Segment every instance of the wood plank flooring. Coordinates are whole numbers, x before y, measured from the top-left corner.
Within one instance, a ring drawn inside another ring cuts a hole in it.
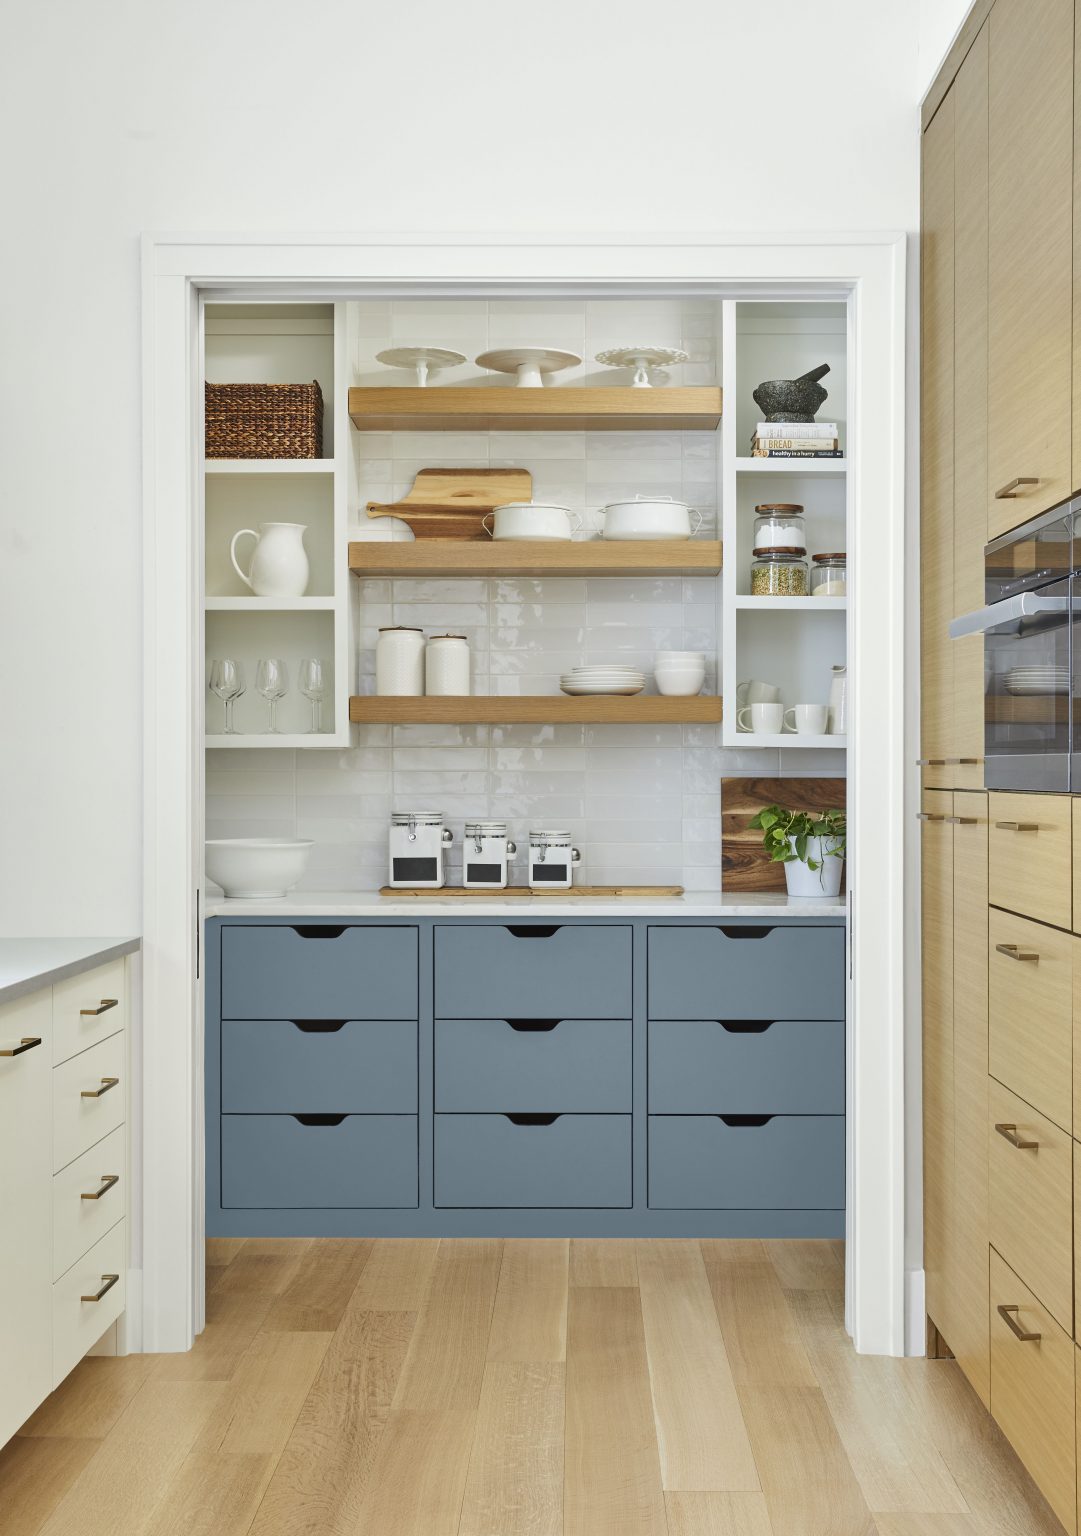
[[[221,1240],[207,1245],[208,1326],[189,1355],[86,1359],[0,1453],[0,1529],[4,1536],[603,1536],[1061,1536],[1061,1528],[953,1362],[857,1357],[843,1331],[843,1251],[835,1242],[524,1240]]]

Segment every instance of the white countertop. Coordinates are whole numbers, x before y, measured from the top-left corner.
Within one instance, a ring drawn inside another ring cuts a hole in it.
[[[141,945],[138,937],[76,939],[54,938],[0,938],[0,1003],[5,1003],[137,951]]]
[[[846,904],[844,898],[792,898],[777,892],[721,894],[689,891],[675,898],[600,898],[543,896],[514,898],[441,896],[435,891],[430,896],[405,898],[383,897],[376,892],[297,891],[275,900],[228,899],[207,893],[205,910],[208,917],[268,916],[333,917],[460,917],[553,916],[694,917],[845,918]]]

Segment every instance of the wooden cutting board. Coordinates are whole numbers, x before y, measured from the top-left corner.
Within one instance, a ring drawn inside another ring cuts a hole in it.
[[[392,516],[407,522],[417,538],[484,539],[490,537],[481,525],[482,519],[497,506],[507,503],[532,500],[532,476],[528,470],[517,468],[432,468],[418,471],[412,488],[401,502],[395,504],[367,503],[368,518]]]
[[[721,780],[722,842],[722,889],[726,891],[785,891],[786,883],[783,864],[771,862],[762,844],[762,832],[750,829],[748,823],[765,806],[773,804],[808,812],[846,808],[846,780],[835,778],[726,778]]]
[[[576,886],[569,889],[544,890],[527,887],[511,887],[487,890],[471,888],[444,887],[440,889],[397,888],[388,886],[381,888],[380,895],[386,897],[440,898],[444,897],[489,898],[561,897],[580,898],[674,898],[683,894],[683,886]]]

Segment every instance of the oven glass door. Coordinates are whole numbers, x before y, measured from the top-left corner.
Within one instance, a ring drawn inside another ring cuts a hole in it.
[[[1002,602],[1003,621],[985,630],[985,736],[986,782],[990,788],[1068,792],[1070,787],[1072,666],[1072,593],[1077,578],[1065,578],[1028,593],[1024,604]],[[1020,606],[1025,610],[1019,615],[1010,611]]]

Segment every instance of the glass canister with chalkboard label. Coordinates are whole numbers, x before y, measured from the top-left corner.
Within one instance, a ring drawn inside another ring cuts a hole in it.
[[[452,832],[444,827],[443,813],[431,811],[392,812],[389,840],[390,862],[390,886],[396,888],[441,889],[445,883],[445,849],[453,839]]]

